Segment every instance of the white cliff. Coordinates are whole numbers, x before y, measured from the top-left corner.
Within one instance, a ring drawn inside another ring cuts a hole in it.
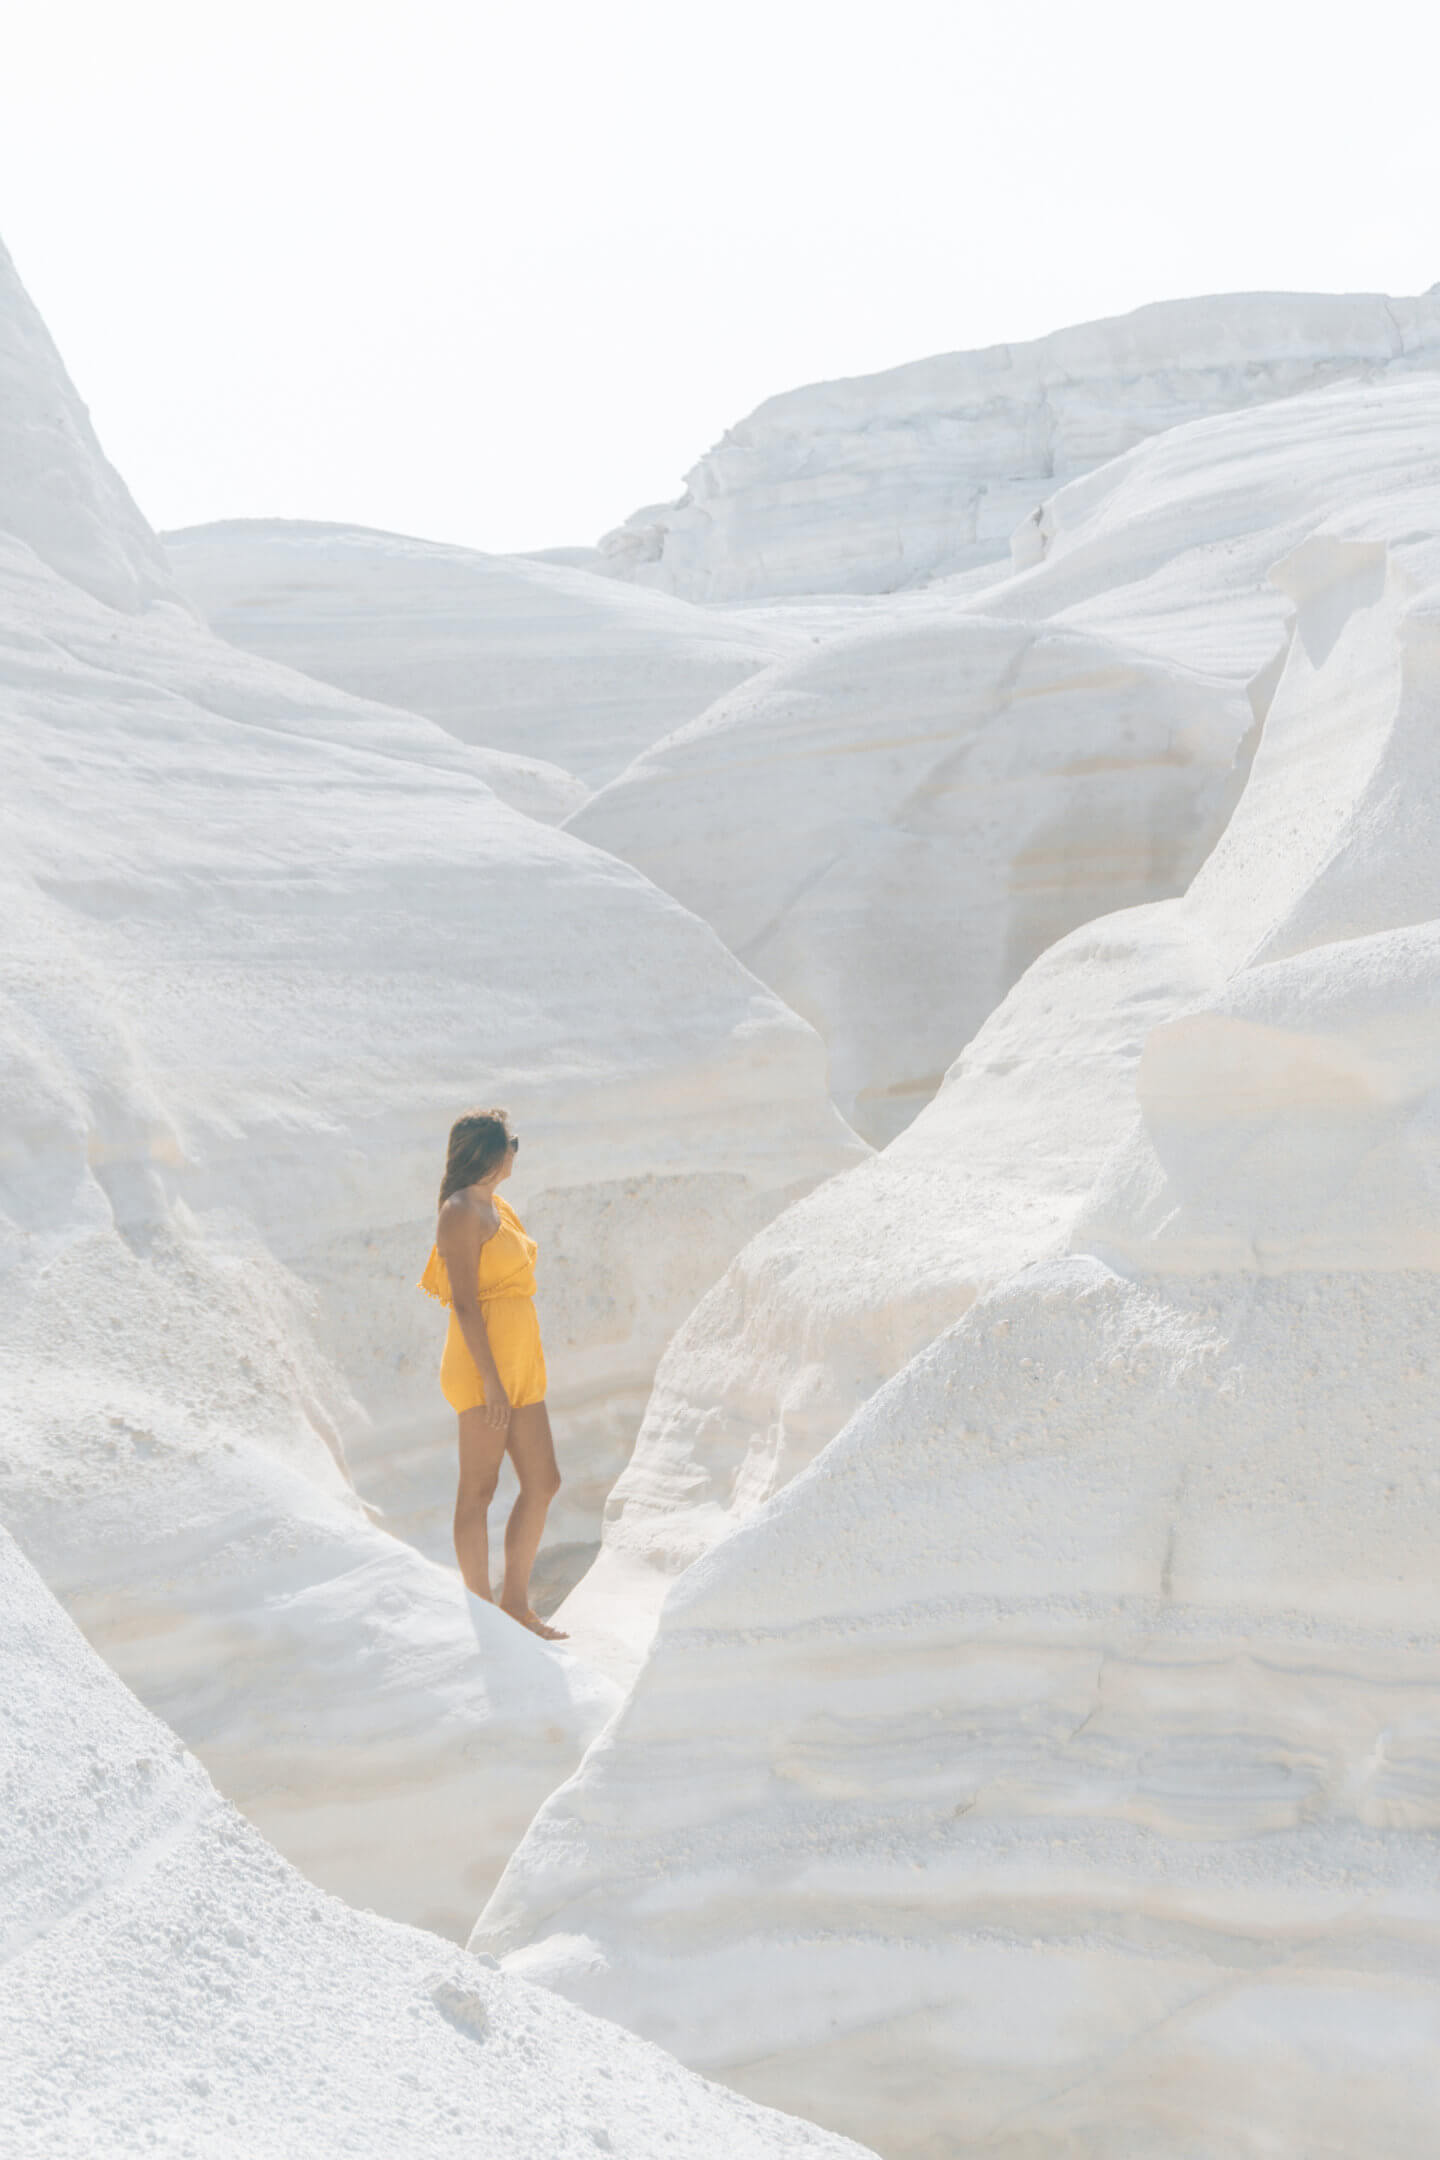
[[[1012,530],[1058,487],[1151,437],[1201,415],[1236,411],[1343,380],[1365,380],[1440,365],[1440,292],[1421,296],[1250,294],[1161,302],[1119,317],[1067,328],[1034,341],[933,357],[867,376],[808,386],[771,398],[727,433],[690,473],[679,501],[638,511],[599,543],[610,574],[697,601],[747,601],[783,593],[894,591],[1005,559]]]
[[[1015,534],[1013,573],[976,596],[949,584],[889,604],[879,625],[850,629],[753,679],[647,753],[571,818],[571,829],[635,864],[714,925],[730,947],[819,1029],[829,1049],[831,1092],[848,1119],[874,1143],[889,1141],[933,1094],[944,1071],[1036,955],[1086,919],[1182,892],[1226,824],[1284,651],[1288,610],[1268,568],[1332,506],[1407,492],[1435,474],[1440,389],[1429,375],[1372,390],[1347,386],[1176,429],[1062,490]]]
[[[165,1732],[98,1663],[0,1532],[6,1848],[0,1855],[0,2144],[23,2160],[87,2151],[755,2155],[859,2150],[748,2104],[777,2101],[905,2160],[980,2152],[1006,2160],[1338,2160],[1429,2151],[1440,2093],[1440,1502],[1432,1354],[1440,1248],[1440,297],[1197,301],[770,401],[697,469],[688,498],[567,559],[495,558],[353,528],[246,522],[173,535],[169,563],[104,457],[44,330],[0,256],[0,893],[8,929],[0,969],[0,1520]],[[546,1559],[554,1592],[583,1565],[648,1392],[643,1428],[556,1649],[464,1594],[447,1558],[454,1424],[435,1387],[441,1320],[415,1289],[449,1117],[498,1099],[525,1136],[513,1195],[537,1236],[563,1490]],[[460,1935],[489,1896],[474,1942],[507,1957],[506,1974],[398,1921]],[[748,2095],[699,2084],[646,2039]]]
[[[726,1290],[757,1409],[809,1371],[839,1409],[861,1286],[861,1241],[889,1248],[898,1371],[805,1471],[745,1521],[779,1450],[763,1433],[711,1501],[737,1525],[675,1587],[649,1660],[620,1716],[531,1828],[476,1934],[521,1972],[650,2034],[740,2088],[870,2138],[896,2160],[932,2153],[1335,2160],[1427,2149],[1440,2093],[1440,1616],[1434,1336],[1440,1247],[1440,489],[1418,469],[1414,485],[1321,518],[1272,568],[1295,630],[1244,793],[1228,829],[1185,897],[1089,925],[1040,960],[972,1046],[935,1104],[873,1167],[832,1184],[789,1218],[791,1268],[811,1297],[760,1350],[758,1266]],[[1004,1120],[1011,1193],[962,1158],[995,1151]],[[1395,426],[1418,417],[1418,392],[1384,391]],[[683,1438],[652,1458],[680,1486]]]
[[[0,1775],[6,1830],[0,1858],[0,2137],[8,2160],[63,2160],[186,2152],[258,2160],[375,2155],[377,2160],[591,2160],[598,2151],[656,2160],[680,2151],[703,2160],[863,2160],[859,2148],[703,2083],[651,2046],[420,1931],[352,1910],[304,1881],[217,1793],[194,1758],[99,1663],[5,1534],[0,1531],[0,1624],[6,1660]]]
[[[780,622],[747,624],[556,563],[472,551],[355,526],[240,519],[167,534],[168,559],[176,581],[219,635],[249,652],[286,664],[359,696],[425,715],[460,740],[554,766],[547,816],[557,821],[652,742],[694,716],[747,676],[796,649],[800,639]]]
[[[105,459],[85,409],[65,372],[51,337],[20,282],[8,252],[0,244],[0,473],[3,477],[5,530],[20,539],[56,573],[116,609],[133,612],[157,597],[176,597],[165,555],[119,476]]]
[[[625,1670],[645,1640],[668,1578],[811,1459],[868,1396],[983,1291],[1018,1266],[1061,1249],[1075,1213],[1130,1113],[1135,1062],[1158,1009],[1211,983],[1209,945],[1178,934],[1174,912],[1163,904],[1100,918],[1045,952],[969,1042],[934,1100],[882,1154],[770,1223],[690,1316],[663,1359],[634,1456],[612,1497],[601,1560],[568,1608],[578,1625],[596,1629]],[[1292,633],[1295,599],[1272,571],[1335,511],[1394,535],[1426,530],[1440,475],[1440,387],[1423,381],[1338,390],[1180,429],[1062,492],[1047,506],[1044,557],[1000,589],[1020,651],[1032,626],[1061,623],[1219,682],[1225,668],[1263,715]],[[845,1008],[863,1026],[872,1006],[898,1014],[912,965],[942,984],[945,949],[909,894],[924,870],[918,848],[908,877],[870,895],[891,936],[888,971],[879,941]],[[970,884],[970,855],[936,849],[936,876],[970,899],[950,906],[955,976],[965,981],[987,924],[1013,922],[1013,877]],[[1135,722],[1097,702],[1090,751],[1098,761]],[[987,814],[1000,841],[1028,782],[1023,767]],[[1016,762],[1035,736],[1024,708],[1009,723]],[[1247,771],[1253,734],[1237,758],[1236,789]],[[855,954],[865,955],[867,922],[855,921]],[[995,635],[991,616],[958,634]],[[813,763],[814,793],[832,785]],[[974,784],[958,815],[973,818]]]
[[[1124,638],[1056,622],[1003,620],[1004,589],[993,615],[968,613],[947,597],[931,597],[880,627],[854,630],[760,676],[644,755],[569,820],[570,830],[633,863],[713,924],[732,950],[817,1027],[828,1048],[831,1091],[844,1116],[875,1145],[893,1139],[934,1094],[954,1056],[1035,957],[1083,920],[1182,891],[1222,828],[1268,683],[1262,669],[1284,642],[1279,620],[1249,680],[1132,648]]]
[[[557,1560],[590,1541],[664,1340],[733,1251],[790,1196],[859,1152],[825,1097],[821,1045],[701,924],[623,865],[504,807],[485,780],[494,764],[425,719],[354,699],[223,645],[174,600],[113,607],[50,566],[31,543],[28,481],[13,508],[0,484],[0,741],[8,782],[0,816],[5,952],[0,967],[0,1251],[3,1263],[0,1513],[97,1645],[286,1853],[328,1886],[396,1915],[461,1931],[526,1819],[609,1712],[610,1686],[466,1598],[448,1561],[455,1423],[437,1388],[442,1319],[418,1291],[449,1120],[474,1100],[507,1102],[526,1136],[520,1207],[542,1240],[544,1310],[566,1494],[556,1521]],[[13,384],[8,425],[29,446],[74,399],[52,351],[30,339],[33,371]],[[111,568],[130,544],[125,520],[91,552]]]

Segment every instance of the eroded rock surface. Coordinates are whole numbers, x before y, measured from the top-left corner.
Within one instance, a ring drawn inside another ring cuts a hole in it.
[[[766,400],[698,462],[678,502],[640,509],[600,543],[610,573],[695,600],[732,602],[788,593],[894,591],[1006,559],[1011,534],[1057,486],[1124,453],[1138,442],[1206,414],[1236,411],[1340,381],[1372,379],[1440,364],[1440,294],[1417,297],[1251,294],[1163,302],[1026,342],[922,359],[878,374],[807,386]]]
[[[279,520],[238,520],[197,527],[165,536],[174,578],[215,630],[231,643],[362,696],[423,714],[463,741],[543,764],[518,808],[556,822],[655,740],[693,717],[747,676],[797,648],[800,638],[782,620],[746,621],[702,610],[666,595],[642,592],[561,564],[488,554],[358,527]]]
[[[1018,1266],[1059,1250],[1102,1162],[1133,1116],[1134,1071],[1155,1023],[1222,978],[1213,938],[1189,930],[1190,913],[1165,902],[1097,919],[1047,950],[966,1045],[934,1100],[881,1155],[771,1223],[688,1319],[663,1360],[635,1456],[613,1498],[603,1559],[579,1597],[595,1625],[637,1644],[664,1578],[802,1467],[867,1396],[984,1290]],[[1330,392],[1180,429],[1062,492],[1046,510],[1051,539],[1042,559],[1002,588],[1013,614],[1082,628],[1218,680],[1227,665],[1267,712],[1278,670],[1262,656],[1289,653],[1295,625],[1340,620],[1385,578],[1385,543],[1377,535],[1422,545],[1440,483],[1440,388],[1420,380]],[[903,997],[912,947],[938,979],[946,948],[908,908],[909,887],[898,882],[889,896],[892,967],[873,966],[851,1006],[860,1016]],[[1323,733],[1301,759],[1269,845],[1277,867],[1293,861],[1295,820],[1316,814]],[[1210,911],[1224,910],[1224,871],[1262,798],[1246,795],[1246,814],[1199,877]],[[987,921],[984,884],[973,906],[954,915],[955,977],[970,970]],[[988,796],[987,827],[1004,841],[1022,782]],[[954,847],[935,856],[955,892],[970,875],[970,851]],[[995,754],[1024,740],[1023,706],[995,728]],[[1091,744],[1120,734],[1097,695]],[[1006,878],[989,919],[1015,903]],[[1239,792],[1257,727],[1232,778]],[[996,635],[990,617],[957,634]]]
[[[479,2155],[488,2160],[590,2160],[599,2151],[657,2160],[676,2151],[736,2160],[862,2160],[860,2148],[703,2083],[653,2047],[420,1931],[353,1910],[304,1881],[217,1793],[192,1755],[108,1673],[0,1530],[0,1623],[7,1655],[0,1773],[6,1828],[0,1861],[0,2128],[9,2160],[58,2160],[89,2151],[121,2156],[200,2150],[274,2160],[296,2155]]]
[[[5,764],[0,870],[6,933],[0,992],[3,1516],[93,1640],[292,1858],[359,1902],[460,1932],[526,1819],[608,1713],[611,1687],[466,1598],[449,1563],[455,1423],[437,1388],[443,1319],[418,1291],[449,1120],[473,1101],[508,1103],[528,1142],[516,1196],[547,1247],[544,1314],[567,1489],[554,1544],[587,1549],[665,1338],[733,1251],[795,1192],[860,1151],[827,1100],[820,1043],[700,923],[629,868],[506,808],[486,782],[492,762],[421,717],[358,700],[221,644],[173,597],[109,604],[36,551],[25,462],[14,507],[0,485],[0,748]],[[20,442],[43,447],[75,394],[21,310],[27,355],[7,419]],[[129,515],[103,525],[120,484],[77,436],[90,553],[108,577],[132,549]]]
[[[530,1830],[476,1933],[514,1967],[647,2032],[740,2087],[867,2136],[891,2154],[1324,2154],[1423,2148],[1436,2102],[1440,2013],[1440,1627],[1434,1330],[1440,1251],[1440,489],[1324,519],[1273,568],[1295,631],[1244,794],[1225,835],[1184,899],[1093,925],[1044,956],[965,1057],[933,1111],[932,1160],[984,1137],[985,1068],[1022,1028],[1034,1044],[1010,1107],[1009,1162],[1057,1154],[1067,1130],[1051,1078],[1068,1059],[1088,1176],[1052,1174],[1026,1225],[995,1184],[989,1259],[969,1245],[971,1306],[876,1393],[807,1469],[747,1521],[772,1460],[759,1433],[738,1476],[716,1475],[711,1504],[736,1527],[681,1578],[626,1708]],[[925,1120],[882,1158],[800,1210],[812,1288],[851,1281],[863,1232],[889,1245],[898,1282],[904,1220],[865,1207],[892,1156],[902,1177]],[[772,1403],[804,1367],[844,1374],[812,1305],[812,1333],[769,1348]],[[964,1232],[957,1219],[948,1290],[961,1303]],[[649,1457],[680,1489],[683,1442]],[[761,1308],[753,1285],[731,1279],[731,1315]],[[651,1549],[685,1546],[681,1506]]]
[[[1319,521],[1343,508],[1402,499],[1435,483],[1440,384],[1428,373],[1415,379],[1316,393],[1177,428],[1056,493],[1015,535],[1012,573],[975,594],[964,579],[886,604],[880,620],[829,634],[807,654],[759,675],[644,755],[572,817],[571,829],[637,865],[716,927],[729,946],[818,1028],[829,1049],[832,1092],[847,1118],[877,1146],[893,1138],[933,1095],[943,1074],[1037,954],[1089,919],[1182,892],[1226,826],[1285,654],[1292,608],[1268,572]]]

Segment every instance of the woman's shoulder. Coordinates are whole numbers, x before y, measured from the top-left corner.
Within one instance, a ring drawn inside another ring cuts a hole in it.
[[[439,1210],[437,1228],[437,1243],[442,1246],[458,1233],[462,1235],[473,1227],[479,1229],[482,1243],[499,1228],[503,1220],[495,1203],[498,1197],[476,1199],[467,1188],[450,1195]]]

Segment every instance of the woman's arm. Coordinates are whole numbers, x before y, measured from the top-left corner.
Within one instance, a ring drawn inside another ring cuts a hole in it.
[[[440,1212],[436,1241],[447,1271],[456,1319],[483,1382],[485,1401],[481,1414],[490,1425],[503,1428],[509,1418],[511,1406],[491,1350],[478,1295],[478,1273],[481,1249],[488,1240],[485,1224],[475,1210],[452,1198]],[[498,1233],[498,1217],[488,1236]]]

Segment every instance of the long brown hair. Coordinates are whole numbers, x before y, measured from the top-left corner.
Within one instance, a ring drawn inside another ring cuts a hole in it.
[[[450,1131],[444,1177],[439,1191],[438,1206],[442,1207],[454,1193],[484,1178],[495,1168],[510,1145],[508,1113],[500,1108],[469,1110],[457,1118]]]

